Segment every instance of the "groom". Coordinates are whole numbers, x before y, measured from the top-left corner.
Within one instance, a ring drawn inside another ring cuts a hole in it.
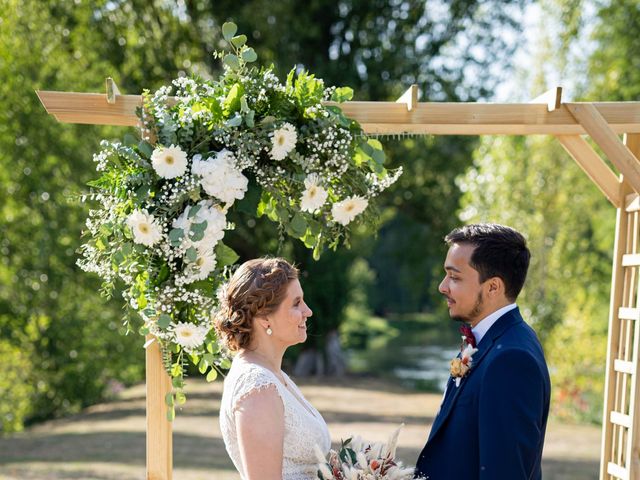
[[[440,410],[435,419],[428,440],[417,461],[416,476],[434,480],[541,480],[541,458],[550,400],[550,380],[542,349],[534,331],[524,322],[515,302],[525,282],[530,256],[524,237],[512,228],[493,224],[478,224],[455,229],[445,239],[449,247],[444,266],[446,274],[438,289],[446,298],[451,319],[463,322],[463,352],[452,361],[451,374]]]

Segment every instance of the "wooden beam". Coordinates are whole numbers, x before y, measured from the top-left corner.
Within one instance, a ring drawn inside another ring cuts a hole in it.
[[[547,104],[547,110],[551,112],[560,108],[562,103],[562,87],[559,86],[554,88],[547,91],[529,102],[530,103],[543,104]]]
[[[625,206],[621,205],[617,210],[614,250],[613,254],[612,277],[608,326],[608,341],[605,372],[604,403],[602,427],[602,437],[600,461],[600,480],[606,480],[610,479],[612,461],[613,437],[614,432],[613,425],[610,421],[610,414],[615,408],[615,394],[617,379],[615,368],[615,363],[619,356],[619,344],[621,325],[620,318],[628,313],[623,311],[625,272],[623,265],[624,258],[630,246],[627,244],[629,223],[629,214],[625,211]],[[623,198],[632,193],[628,183],[623,181],[621,188],[621,194]]]
[[[634,326],[634,345],[632,362],[635,367],[635,371],[632,377],[631,392],[631,397],[629,407],[629,413],[633,422],[633,427],[629,435],[626,455],[627,453],[629,460],[629,472],[630,478],[637,479],[640,475],[640,463],[638,455],[640,455],[640,382],[638,377],[640,374],[640,322],[636,322]],[[625,134],[624,143],[629,150],[636,158],[640,158],[640,134]],[[627,205],[628,210],[631,205]]]
[[[172,391],[171,379],[163,367],[161,351],[157,341],[152,341],[146,348],[146,450],[147,480],[172,480],[172,466],[173,462],[172,453],[172,424],[167,418],[168,407],[165,402],[165,396]],[[149,341],[153,337],[147,337]]]
[[[623,174],[625,179],[632,187],[636,192],[640,192],[640,163],[633,153],[624,145],[615,132],[608,123],[606,119],[593,104],[580,104],[570,103],[565,105],[571,113],[580,123],[591,137],[600,147],[618,170]]]
[[[398,100],[396,100],[396,103],[402,103],[406,104],[407,111],[411,112],[414,109],[418,102],[418,87],[416,84],[412,84]]]
[[[435,103],[418,102],[409,113],[406,104],[393,102],[346,102],[342,104],[328,102],[325,104],[339,106],[348,116],[358,121],[367,133],[388,134],[411,133],[416,134],[465,135],[529,135],[533,134],[582,135],[587,133],[583,127],[564,106],[549,113],[545,104]],[[107,104],[104,94],[38,91],[38,95],[48,112],[62,122],[92,124],[137,126],[136,108],[142,103],[139,95],[121,95],[115,104]],[[593,104],[616,133],[640,133],[640,102],[602,102]]]
[[[623,201],[621,197],[621,183],[615,173],[606,165],[602,159],[584,139],[578,135],[570,136],[563,136],[561,135],[556,137],[565,149],[601,191],[614,207],[621,208]]]

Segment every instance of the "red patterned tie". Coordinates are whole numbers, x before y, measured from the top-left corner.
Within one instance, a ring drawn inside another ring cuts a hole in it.
[[[464,324],[459,329],[460,333],[464,336],[464,342],[474,348],[476,348],[476,340],[471,328],[468,325]],[[461,347],[464,348],[464,345]]]

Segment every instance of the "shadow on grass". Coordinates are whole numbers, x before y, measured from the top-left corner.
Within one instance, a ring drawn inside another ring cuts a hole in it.
[[[543,478],[546,480],[599,480],[599,462],[590,460],[571,460],[549,459],[543,458],[542,462]]]
[[[376,415],[364,413],[331,411],[326,410],[322,410],[321,414],[327,423],[341,424],[358,423],[386,423],[394,425],[399,425],[403,423],[406,425],[415,425],[426,426],[433,423],[435,417],[431,416],[385,415]]]
[[[145,466],[146,457],[146,441],[144,433],[120,431],[109,432],[52,434],[48,435],[14,436],[10,438],[0,439],[0,463],[49,462],[102,462]],[[226,453],[222,439],[177,433],[173,434],[174,467],[178,468],[182,467],[192,469],[234,469],[231,461]],[[194,451],[202,454],[193,455]]]

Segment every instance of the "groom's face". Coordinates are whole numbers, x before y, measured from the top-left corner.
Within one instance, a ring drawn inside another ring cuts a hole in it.
[[[484,306],[483,284],[481,284],[479,272],[470,265],[471,256],[475,247],[467,244],[453,244],[448,251],[444,266],[445,270],[445,276],[439,286],[439,291],[446,297],[449,313],[452,319],[466,322],[474,325],[483,318]]]

